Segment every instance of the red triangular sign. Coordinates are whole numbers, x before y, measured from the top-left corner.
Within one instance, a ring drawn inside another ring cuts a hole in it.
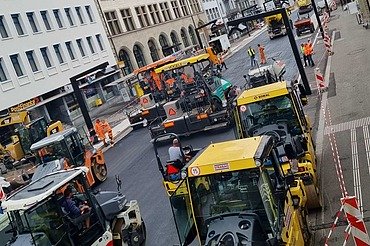
[[[171,107],[168,111],[169,116],[171,116],[176,115],[176,111],[172,108]]]
[[[144,104],[148,103],[148,99],[147,98],[143,98],[142,101],[143,105]]]

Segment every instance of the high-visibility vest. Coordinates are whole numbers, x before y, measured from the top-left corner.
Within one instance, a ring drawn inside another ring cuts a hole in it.
[[[255,50],[251,48],[249,48],[248,51],[248,55],[251,57],[255,55]]]
[[[304,46],[300,46],[301,52],[301,53],[305,55],[305,51],[304,53],[305,50]]]

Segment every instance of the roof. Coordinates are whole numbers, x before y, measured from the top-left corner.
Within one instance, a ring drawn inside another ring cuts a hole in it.
[[[160,73],[162,72],[171,70],[183,67],[188,65],[191,64],[197,63],[205,60],[209,60],[209,54],[205,53],[206,54],[202,54],[185,59],[172,63],[165,65],[156,69],[155,70],[156,73]]]
[[[8,211],[21,210],[25,210],[50,196],[57,190],[61,187],[68,183],[73,179],[79,175],[84,172],[88,172],[88,169],[85,167],[80,167],[78,168],[58,171],[47,175],[30,183],[10,196],[2,203],[2,207]]]
[[[204,175],[211,174],[219,172],[236,170],[252,168],[256,167],[254,159],[261,142],[262,138],[263,137],[257,136],[256,137],[227,141],[219,143],[210,144],[198,157],[191,162],[188,168],[188,176],[192,177],[200,175]]]
[[[71,128],[69,128],[51,135],[31,145],[30,149],[32,150],[39,149],[52,143],[55,142],[63,140],[65,137],[75,132],[77,132],[77,129],[73,127]]]
[[[258,87],[245,90],[238,98],[237,101],[237,105],[240,105],[247,104],[268,99],[273,98],[279,96],[288,94],[288,89],[289,87],[286,81],[280,81],[282,82],[277,82],[270,84]]]
[[[272,69],[272,65],[265,65],[267,66],[262,66],[254,69],[250,69],[248,72],[248,75],[251,76],[255,76],[256,74],[261,75],[267,70],[271,70]]]

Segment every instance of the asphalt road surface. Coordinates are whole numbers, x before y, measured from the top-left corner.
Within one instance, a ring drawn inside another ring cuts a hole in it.
[[[147,227],[147,246],[171,245],[179,243],[173,218],[167,195],[161,181],[161,176],[156,164],[153,147],[150,142],[150,136],[147,129],[142,129],[131,132],[128,136],[118,143],[111,149],[106,152],[106,162],[108,165],[108,180],[98,187],[105,190],[112,189],[116,189],[115,175],[119,175],[123,183],[122,190],[129,200],[134,199],[138,200],[141,211]],[[296,77],[297,70],[294,58],[288,40],[287,36],[270,40],[266,31],[253,40],[249,45],[253,47],[257,50],[257,43],[263,44],[266,48],[266,53],[267,57],[274,57],[285,61],[287,68],[286,79],[292,79]],[[247,47],[243,47],[232,56],[226,60],[228,68],[223,74],[225,78],[234,84],[241,86],[245,83],[243,75],[247,74],[250,62],[246,52]],[[234,139],[234,134],[232,129],[227,130],[202,133],[183,139],[182,145],[190,144],[194,147],[204,147],[213,142],[217,142]],[[160,147],[160,152],[166,154],[169,144]]]

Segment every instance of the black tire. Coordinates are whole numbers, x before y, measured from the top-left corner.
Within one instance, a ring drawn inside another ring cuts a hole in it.
[[[102,164],[97,164],[94,160],[91,167],[92,171],[91,169],[96,184],[99,184],[103,182],[107,179],[107,168],[105,163],[101,165]]]
[[[300,29],[296,29],[296,33],[298,37],[301,35],[300,31],[298,30]]]
[[[315,31],[314,24],[312,23],[310,28],[310,32],[313,33]]]

